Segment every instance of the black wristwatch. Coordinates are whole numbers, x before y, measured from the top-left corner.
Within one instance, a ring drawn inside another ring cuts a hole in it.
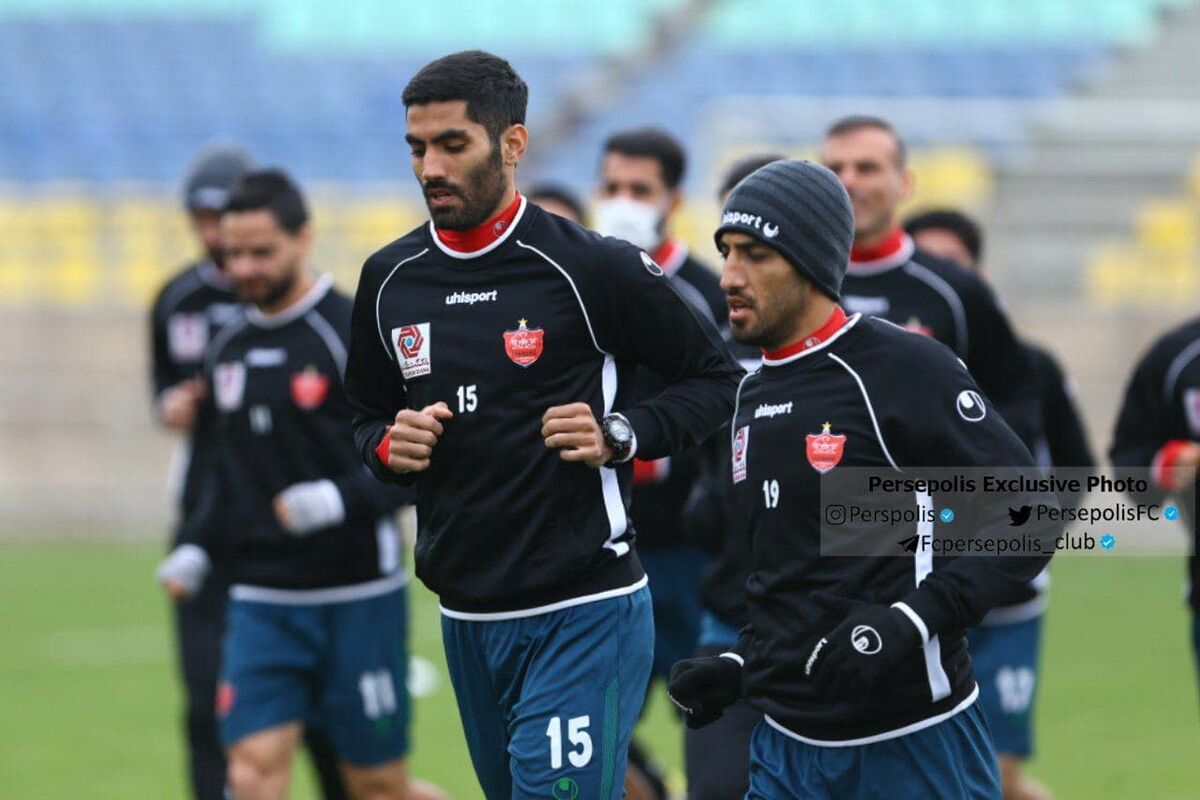
[[[628,461],[632,455],[633,446],[635,441],[635,434],[628,420],[622,414],[614,413],[606,416],[602,421],[601,426],[603,437],[606,443],[613,450],[613,455],[606,465]]]

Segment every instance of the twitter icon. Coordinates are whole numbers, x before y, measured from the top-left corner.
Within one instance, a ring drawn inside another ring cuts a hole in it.
[[[1010,526],[1023,526],[1028,520],[1031,514],[1032,508],[1030,505],[1024,505],[1017,509],[1009,508],[1008,512],[1010,519]]]

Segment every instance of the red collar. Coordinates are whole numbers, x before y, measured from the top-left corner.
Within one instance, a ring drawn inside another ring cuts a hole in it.
[[[660,266],[669,277],[680,267],[686,255],[687,249],[685,243],[672,238],[666,238],[654,251],[651,255],[654,262]]]
[[[491,245],[505,233],[516,217],[521,205],[521,194],[517,192],[511,204],[497,216],[471,229],[462,231],[454,230],[445,230],[435,227],[436,236],[447,248],[462,253],[473,253]]]
[[[872,247],[864,247],[856,245],[851,248],[851,262],[869,262],[874,261],[892,256],[899,252],[903,247],[905,236],[904,231],[898,227],[890,232],[882,241]]]
[[[847,315],[841,306],[836,306],[824,325],[813,333],[790,345],[775,351],[769,351],[763,350],[764,359],[773,360],[781,360],[805,351],[817,346],[828,340],[835,333],[848,321]]]

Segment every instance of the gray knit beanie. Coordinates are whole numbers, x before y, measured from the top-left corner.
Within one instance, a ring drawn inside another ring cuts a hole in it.
[[[736,185],[725,205],[720,225],[714,235],[719,247],[721,234],[727,231],[744,233],[779,251],[801,274],[834,300],[840,300],[840,289],[848,264],[854,229],[853,212],[848,194],[836,175],[823,166],[805,160],[781,160],[767,164],[749,175]]]
[[[191,166],[184,187],[184,204],[187,209],[195,211],[222,211],[233,189],[241,179],[253,166],[253,162],[245,150],[235,144],[217,144],[206,149],[199,154]]]

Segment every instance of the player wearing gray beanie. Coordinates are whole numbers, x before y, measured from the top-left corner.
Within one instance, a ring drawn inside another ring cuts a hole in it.
[[[244,175],[253,168],[253,161],[245,150],[235,144],[217,144],[201,152],[190,167],[184,186],[184,205],[190,211],[222,211],[232,190]]]
[[[742,232],[778,251],[808,280],[832,299],[839,300],[842,280],[847,268],[853,236],[853,212],[847,192],[835,174],[823,166],[805,160],[778,160],[758,169],[736,185],[725,204],[720,225],[713,236],[720,247],[722,233]]]

